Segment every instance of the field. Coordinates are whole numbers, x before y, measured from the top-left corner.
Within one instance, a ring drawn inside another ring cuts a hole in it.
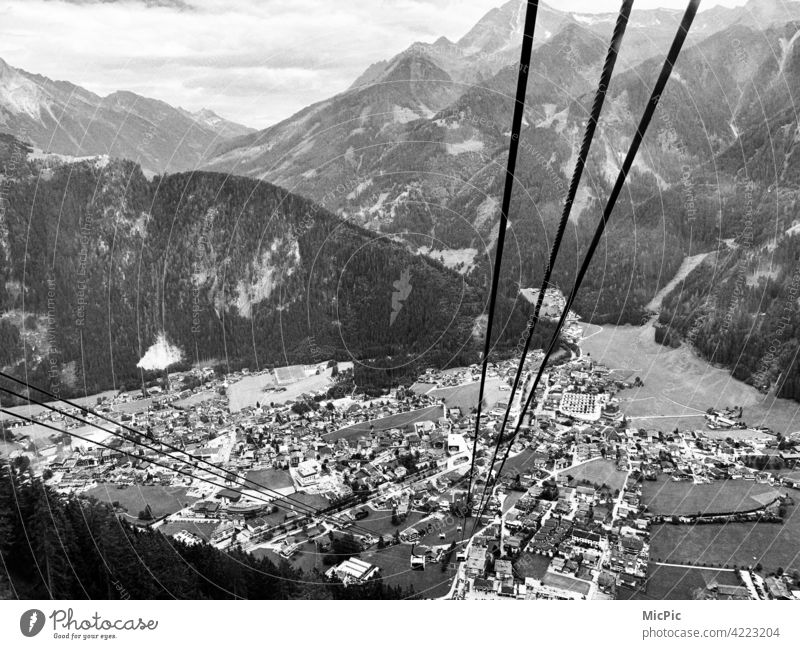
[[[380,575],[384,583],[392,586],[413,587],[415,596],[426,598],[440,597],[447,594],[455,574],[453,570],[454,562],[443,572],[439,563],[428,564],[424,570],[411,570],[410,565],[411,545],[399,544],[379,550],[375,548],[361,554],[361,559],[365,561],[380,567]]]
[[[311,508],[316,509],[323,509],[330,506],[330,501],[322,495],[303,492],[298,492],[291,495],[291,500],[282,499],[274,502],[283,510],[297,508],[299,512],[304,509],[302,505],[306,505],[305,509]]]
[[[446,405],[451,408],[460,408],[463,415],[469,415],[473,408],[477,406],[480,382],[473,382],[468,384],[451,387],[437,388],[427,393],[430,397],[437,399],[444,398]],[[484,400],[486,405],[483,411],[492,409],[499,401],[507,401],[511,391],[502,391],[498,388],[503,384],[500,378],[488,378],[485,383]]]
[[[776,498],[779,492],[769,485],[753,481],[737,480],[716,481],[709,484],[696,484],[684,481],[675,481],[660,475],[658,481],[647,481],[643,483],[642,501],[652,513],[667,515],[685,515],[698,513],[721,513],[752,510],[760,507]]]
[[[256,402],[267,402],[274,400],[271,392],[265,393],[263,388],[276,386],[274,378],[270,373],[247,376],[229,385],[227,392],[229,400],[229,406],[232,412],[236,412],[246,407],[255,406]]]
[[[82,440],[77,437],[69,437],[69,443],[75,448],[81,447],[88,448],[96,446],[91,442],[104,442],[113,436],[114,425],[102,421],[98,423],[104,428],[99,428],[93,425],[84,425],[65,430],[63,422],[48,422],[48,426],[54,426],[52,428],[39,424],[31,424],[14,428],[8,431],[17,438],[28,437],[36,447],[46,447],[52,445],[51,438],[60,436],[62,433],[58,430],[63,430],[64,434],[81,436]]]
[[[50,437],[59,436],[60,433],[48,427],[38,424],[29,424],[8,430],[17,438],[24,437],[29,437],[32,442],[38,446],[50,445]],[[62,423],[47,423],[57,428],[63,428]],[[73,432],[77,432],[75,428]],[[80,443],[80,440],[75,441]]]
[[[521,452],[513,456],[508,458],[503,468],[503,475],[510,475],[523,474],[534,471],[533,460],[534,450],[527,448]],[[494,467],[495,470],[499,470],[500,464],[504,450],[502,448]]]
[[[141,413],[147,411],[150,407],[154,400],[151,396],[144,399],[137,399],[129,401],[116,403],[112,406],[112,411],[131,414]]]
[[[426,598],[439,597],[447,594],[454,575],[453,564],[445,571],[441,571],[441,564],[428,564],[425,570],[410,570],[411,545],[399,544],[380,549],[375,546],[371,549],[359,555],[362,560],[380,567],[379,575],[385,584],[406,588],[413,587],[415,594]],[[300,548],[299,552],[287,560],[294,568],[302,570],[308,577],[316,570],[323,573],[334,564],[325,565],[324,558],[331,553],[320,553],[313,542],[306,542]],[[251,553],[257,557],[265,556],[277,565],[285,559],[272,550],[260,548]]]
[[[516,504],[525,494],[525,492],[517,491],[509,491],[506,495],[501,508],[504,513],[508,511],[513,508]]]
[[[197,498],[186,496],[187,489],[183,487],[137,486],[130,486],[119,489],[114,485],[108,484],[101,484],[87,491],[83,495],[92,496],[99,500],[110,503],[118,501],[120,506],[126,509],[128,514],[136,518],[148,503],[155,518],[173,513],[196,501]]]
[[[545,585],[581,593],[585,597],[590,589],[590,583],[565,575],[552,572],[547,572],[542,580]]]
[[[264,389],[279,387],[272,374],[258,374],[245,377],[230,385],[228,389],[229,406],[232,412],[236,412],[246,407],[253,407],[258,402],[264,404],[273,402],[278,405],[297,399],[302,393],[310,393],[325,389],[331,384],[331,368],[322,368],[319,375],[304,376],[299,380],[284,386],[286,390],[282,391],[269,390],[265,392]]]
[[[720,585],[728,585],[735,586],[741,584],[735,571],[667,566],[650,563],[648,567],[648,574],[644,591],[633,593],[628,597],[620,597],[626,599],[645,600],[688,600],[693,599],[696,592],[715,582]]]
[[[106,422],[99,422],[104,428],[98,428],[91,425],[87,425],[72,429],[70,432],[79,435],[84,438],[91,440],[90,442],[86,442],[84,440],[73,438],[71,444],[75,447],[83,447],[90,448],[94,446],[91,442],[105,442],[114,436],[109,431],[115,431],[115,426]]]
[[[320,553],[316,545],[313,541],[306,541],[300,547],[297,553],[287,559],[275,552],[270,550],[256,550],[253,554],[258,557],[261,552],[265,552],[269,559],[278,566],[283,559],[289,562],[293,568],[301,570],[309,577],[316,569],[322,574],[332,565],[326,565],[322,562],[326,554]],[[343,556],[341,560],[347,558]]]
[[[204,522],[200,521],[196,522],[182,521],[176,522],[168,522],[158,528],[158,531],[167,536],[173,536],[183,530],[187,531],[204,540],[209,541],[214,530],[219,526],[219,522]]]
[[[368,435],[373,424],[376,431],[387,430],[393,428],[402,429],[411,426],[414,422],[434,421],[443,416],[443,409],[439,405],[400,413],[379,419],[358,423],[324,435],[325,439],[330,442],[334,442],[342,438],[350,439]]]
[[[627,473],[616,469],[615,462],[610,460],[596,459],[565,471],[565,474],[573,477],[576,483],[582,480],[587,480],[598,487],[605,483],[613,491],[622,489],[626,479]]]
[[[411,385],[409,389],[413,392],[420,395],[427,394],[431,390],[435,388],[435,385],[432,383],[428,383],[416,382]]]
[[[180,407],[190,407],[215,398],[221,395],[212,390],[205,390],[195,393],[194,393],[184,399],[175,401],[173,405]]]
[[[521,579],[527,577],[532,577],[537,580],[541,581],[547,573],[551,560],[549,557],[536,553],[523,552],[517,558],[514,563],[514,571],[516,576]]]
[[[302,365],[279,367],[274,370],[275,380],[280,385],[286,385],[306,378],[306,366]]]
[[[246,472],[246,479],[272,490],[280,490],[289,488],[293,488],[293,482],[288,471],[272,469],[260,469]]]
[[[785,524],[769,523],[739,523],[695,525],[661,525],[652,527],[651,544],[651,557],[655,560],[668,563],[703,563],[710,565],[728,567],[761,564],[766,571],[775,571],[779,566],[787,570],[800,569],[800,508],[794,505]]]
[[[371,515],[366,518],[356,521],[356,525],[360,528],[365,528],[377,536],[392,537],[396,531],[401,532],[407,528],[414,525],[422,519],[424,515],[419,512],[413,511],[407,516],[406,521],[397,526],[392,524],[392,510],[374,510],[368,507],[367,508]]]
[[[111,397],[117,393],[114,389],[86,397],[76,397],[69,400],[86,408],[94,408],[97,403],[97,398],[104,397]],[[33,404],[27,404],[23,405],[8,407],[9,412],[21,414],[27,417],[32,417],[47,410],[44,406]],[[11,420],[15,419],[12,415],[2,412],[0,415],[0,421]],[[46,403],[54,407],[63,407],[63,403],[56,401],[52,401]]]
[[[727,370],[714,367],[698,357],[684,345],[676,349],[661,346],[654,341],[654,328],[649,324],[642,326],[608,326],[586,325],[581,347],[583,352],[612,369],[623,379],[640,376],[645,386],[620,393],[621,406],[633,425],[670,431],[677,427],[684,429],[705,429],[704,413],[709,407],[722,408],[740,404],[744,409],[743,419],[751,426],[766,425],[776,432],[787,434],[800,429],[800,403],[762,394],[750,386],[733,378]]]
[[[768,433],[765,433],[748,429],[731,429],[713,430],[707,429],[702,432],[709,438],[717,440],[724,440],[729,437],[735,441],[760,440],[765,440],[774,437]]]
[[[456,516],[448,512],[441,512],[431,517],[429,517],[415,527],[418,531],[427,530],[426,535],[420,539],[420,543],[427,546],[449,545],[454,542],[461,542],[462,536],[467,537],[472,528],[474,519],[467,519],[466,524],[466,530],[459,531],[459,528],[464,528],[464,519]],[[444,534],[445,538],[441,538],[441,534]]]

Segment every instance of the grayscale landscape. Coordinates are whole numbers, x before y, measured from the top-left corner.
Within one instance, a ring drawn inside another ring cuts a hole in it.
[[[410,3],[401,21],[394,2],[312,3],[313,13],[270,2],[8,0],[0,12],[9,33],[0,57],[0,599],[114,599],[797,600],[800,585],[800,2],[771,0],[693,2],[613,2],[592,11],[524,0]]]

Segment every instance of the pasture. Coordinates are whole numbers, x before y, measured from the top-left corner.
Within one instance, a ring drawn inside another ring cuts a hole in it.
[[[677,427],[681,429],[705,429],[704,412],[710,407],[723,409],[728,406],[741,405],[744,409],[743,419],[751,426],[765,425],[775,431],[786,434],[800,429],[800,406],[797,402],[759,393],[755,388],[733,378],[728,371],[711,365],[699,357],[685,345],[674,349],[657,344],[654,339],[654,329],[650,323],[640,326],[602,326],[587,324],[584,329],[584,337],[580,344],[582,351],[615,371],[615,375],[624,380],[631,380],[638,375],[644,383],[643,387],[626,390],[620,393],[621,407],[634,426],[670,431]]]
[[[784,523],[737,523],[694,525],[660,525],[652,527],[651,540],[651,559],[662,562],[712,566],[716,567],[753,566],[760,562],[766,572],[771,572],[780,567],[790,571],[800,568],[800,507],[794,505]]]
[[[689,481],[674,481],[663,475],[657,481],[644,481],[642,492],[642,501],[651,513],[669,516],[674,515],[687,515],[700,513],[725,513],[758,509],[778,497],[778,491],[768,484],[762,484],[754,481],[736,480],[715,481],[710,484],[695,484]]]
[[[130,516],[137,517],[139,512],[145,509],[146,505],[150,506],[154,518],[158,518],[178,511],[198,500],[187,495],[187,489],[183,487],[169,487],[149,485],[141,485],[127,486],[120,489],[116,485],[103,483],[86,491],[83,495],[93,497],[101,501],[109,503],[118,502],[120,507],[125,509]]]
[[[566,475],[573,477],[576,484],[583,480],[587,480],[594,485],[599,487],[605,484],[613,491],[622,489],[628,473],[624,471],[618,471],[614,461],[610,460],[606,460],[598,458],[564,471]]]
[[[439,405],[423,408],[399,413],[378,419],[360,422],[326,434],[322,436],[329,442],[334,442],[342,438],[350,439],[368,436],[373,425],[375,432],[394,428],[403,429],[411,427],[414,423],[426,421],[434,421],[443,416],[443,408]]]

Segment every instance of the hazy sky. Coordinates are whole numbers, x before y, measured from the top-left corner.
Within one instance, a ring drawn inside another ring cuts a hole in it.
[[[121,88],[194,110],[204,107],[251,126],[264,127],[286,117],[306,105],[344,90],[370,63],[393,56],[416,41],[432,41],[442,35],[456,41],[490,9],[503,4],[502,0],[104,0],[0,0],[0,56],[10,65],[57,79],[69,80],[103,96]],[[616,11],[620,0],[553,0],[550,6],[571,11]],[[685,0],[636,0],[635,7],[685,7]],[[744,0],[704,0],[702,9],[719,4],[731,6],[744,4]]]

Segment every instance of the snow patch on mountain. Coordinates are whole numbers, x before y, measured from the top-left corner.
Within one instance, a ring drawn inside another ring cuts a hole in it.
[[[795,43],[800,35],[800,29],[788,40],[781,38],[779,41],[781,48],[781,57],[779,65],[779,74],[783,74],[788,58]]]
[[[368,178],[357,185],[346,197],[349,200],[353,200],[360,196],[362,192],[372,185],[372,179]]]
[[[486,196],[483,201],[479,204],[474,222],[475,229],[479,231],[492,222],[499,213],[497,199],[491,196]]]
[[[564,129],[566,125],[569,111],[569,106],[560,111],[556,112],[557,104],[544,104],[543,106],[545,110],[545,118],[539,121],[536,126],[540,128],[549,128],[554,125],[555,131],[560,134]]]
[[[605,22],[609,22],[608,18],[604,16],[594,15],[577,14],[573,13],[572,16],[577,22],[588,25],[593,25]]]
[[[458,155],[462,153],[476,152],[484,149],[484,143],[480,140],[474,138],[455,143],[445,143],[446,152],[451,155]]]
[[[298,241],[285,238],[275,238],[269,248],[262,253],[260,260],[252,265],[250,273],[250,281],[241,278],[237,283],[235,304],[240,315],[247,318],[252,317],[253,306],[270,297],[278,284],[282,270],[285,269],[285,275],[290,276],[294,273],[296,265],[300,263],[301,257]]]
[[[467,274],[475,267],[475,260],[479,252],[476,248],[444,249],[434,249],[428,246],[422,246],[417,249],[419,253],[440,262],[446,267],[457,271],[461,274]]]
[[[183,358],[183,352],[176,346],[171,344],[167,339],[165,333],[161,332],[158,336],[156,342],[146,351],[144,355],[137,364],[137,367],[146,370],[163,370],[176,363],[180,362]]]
[[[416,120],[420,118],[418,114],[409,108],[396,105],[392,106],[393,122],[403,124]]]
[[[385,202],[389,195],[389,192],[383,192],[379,194],[377,202],[373,206],[368,209],[369,213],[374,214],[380,212]]]

